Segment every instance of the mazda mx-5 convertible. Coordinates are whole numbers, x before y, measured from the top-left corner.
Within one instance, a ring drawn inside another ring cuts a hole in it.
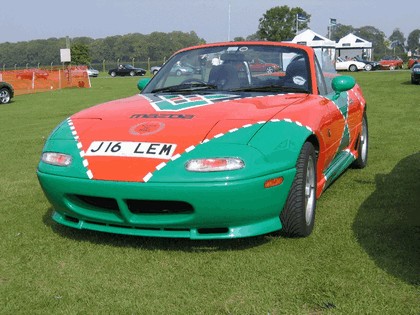
[[[289,43],[259,42],[229,42],[203,45],[184,49],[174,54],[153,78],[139,80],[141,92],[137,95],[88,108],[67,118],[51,134],[45,144],[37,171],[39,181],[54,210],[52,216],[55,221],[68,227],[129,235],[202,239],[225,239],[254,236],[279,231],[281,235],[296,237],[308,236],[314,228],[316,201],[325,189],[349,167],[362,168],[366,166],[368,151],[368,130],[365,99],[360,88],[352,77],[335,75],[331,58],[308,47]],[[189,64],[200,70],[185,76],[174,76],[172,69],[180,64]],[[251,61],[258,59],[277,66],[270,72],[250,66]]]

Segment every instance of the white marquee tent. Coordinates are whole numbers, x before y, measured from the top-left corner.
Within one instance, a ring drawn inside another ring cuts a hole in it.
[[[295,36],[291,42],[308,46],[314,48],[316,54],[319,61],[324,64],[326,62],[331,63],[332,60],[334,60],[335,56],[336,43],[333,41],[321,35],[320,35],[309,29],[308,29],[301,32]]]
[[[340,39],[336,45],[337,56],[340,56],[344,58],[352,58],[358,55],[365,59],[372,60],[372,51],[373,53],[372,43],[361,38],[351,33]]]

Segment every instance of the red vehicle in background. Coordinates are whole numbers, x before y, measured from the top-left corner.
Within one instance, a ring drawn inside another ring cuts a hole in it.
[[[271,73],[279,71],[280,69],[279,65],[272,63],[268,63],[263,60],[258,58],[253,58],[249,64],[251,71],[256,72],[262,72]]]
[[[385,70],[389,70],[402,69],[403,65],[403,61],[400,57],[396,56],[385,56],[378,62],[381,64],[381,68]]]
[[[415,56],[413,57],[408,60],[408,64],[407,65],[408,69],[411,69],[415,64],[420,63],[420,56]]]

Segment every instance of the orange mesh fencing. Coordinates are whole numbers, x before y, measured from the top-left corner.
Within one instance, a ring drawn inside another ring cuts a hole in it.
[[[86,66],[74,66],[63,69],[42,69],[36,68],[20,70],[8,70],[0,73],[0,81],[4,81],[12,85],[15,91],[15,95],[19,95],[53,90],[72,87],[87,88],[91,87],[90,79],[88,75]]]

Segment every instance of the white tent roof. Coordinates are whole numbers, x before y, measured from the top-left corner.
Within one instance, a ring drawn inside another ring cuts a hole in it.
[[[312,47],[324,47],[335,48],[336,44],[335,42],[327,38],[320,35],[309,29],[308,29],[304,31],[295,36],[291,42],[301,44]]]
[[[361,38],[351,33],[340,39],[336,46],[337,49],[342,48],[372,48],[372,43]]]

